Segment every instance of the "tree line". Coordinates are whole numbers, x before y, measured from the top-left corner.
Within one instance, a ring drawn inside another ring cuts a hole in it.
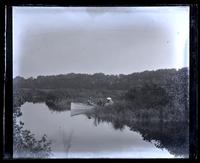
[[[134,73],[127,75],[106,75],[102,73],[92,74],[94,75],[86,74],[73,74],[45,76],[39,76],[36,78],[31,78],[25,79],[22,77],[16,77],[14,80],[14,91],[13,95],[14,101],[14,105],[22,104],[26,101],[43,101],[54,110],[64,110],[61,108],[69,108],[72,101],[79,102],[87,102],[88,98],[92,97],[97,103],[100,98],[112,97],[115,102],[114,109],[102,109],[101,111],[105,112],[107,116],[109,111],[113,114],[119,115],[119,113],[127,114],[136,116],[136,119],[144,119],[148,120],[156,119],[170,121],[189,121],[189,73],[188,68],[183,68],[178,70],[174,69],[165,69],[154,71],[146,71],[139,73]]]
[[[74,73],[58,75],[43,76],[39,76],[36,78],[31,77],[27,79],[19,76],[15,77],[13,81],[14,88],[28,88],[35,89],[33,88],[44,89],[57,89],[61,88],[61,89],[65,88],[76,89],[95,89],[118,90],[126,90],[134,88],[138,88],[142,87],[146,84],[151,84],[158,85],[162,87],[166,87],[169,89],[173,88],[173,85],[187,84],[188,80],[188,68],[183,68],[178,70],[174,69],[162,69],[154,71],[146,71],[138,73],[134,73],[126,75],[122,74],[118,75],[107,75],[102,73],[88,74],[76,74]]]

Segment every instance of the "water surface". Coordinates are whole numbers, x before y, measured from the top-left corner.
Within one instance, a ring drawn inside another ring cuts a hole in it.
[[[37,138],[39,138],[46,134],[48,139],[52,141],[51,147],[52,149],[52,156],[50,157],[57,158],[114,158],[170,158],[176,157],[171,154],[164,148],[158,148],[155,146],[156,142],[150,142],[144,141],[142,137],[139,132],[135,132],[130,130],[127,126],[122,130],[118,130],[114,129],[112,124],[107,122],[102,122],[95,126],[94,119],[90,119],[85,115],[70,116],[70,111],[57,112],[50,110],[45,103],[34,103],[27,102],[21,106],[22,115],[20,119],[24,124],[24,129],[30,130]]]

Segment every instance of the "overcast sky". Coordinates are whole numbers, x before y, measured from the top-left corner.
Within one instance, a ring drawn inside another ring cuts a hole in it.
[[[39,75],[51,75],[71,73],[93,73],[102,72],[108,74],[129,74],[135,72],[139,72],[147,70],[153,70],[167,68],[181,68],[189,65],[189,7],[118,7],[90,8],[84,7],[80,8],[76,7],[13,7],[13,77],[20,75],[26,78],[31,77],[36,77]]]

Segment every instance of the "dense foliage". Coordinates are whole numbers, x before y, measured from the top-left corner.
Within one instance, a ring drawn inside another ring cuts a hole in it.
[[[116,113],[116,114],[120,113],[129,114],[137,119],[151,120],[153,119],[157,120],[172,121],[188,121],[189,107],[188,109],[189,101],[189,89],[188,91],[189,79],[188,68],[183,68],[178,70],[174,69],[166,69],[154,71],[147,71],[139,73],[135,73],[128,75],[106,75],[102,73],[92,74],[94,75],[84,74],[71,74],[52,76],[40,76],[35,79],[33,78],[25,79],[21,77],[16,77],[14,80],[14,103],[22,103],[26,101],[39,102],[45,102],[50,109],[60,111],[69,110],[71,101],[83,102],[87,102],[88,98],[92,97],[93,101],[97,103],[99,99],[104,99],[107,97],[112,97],[116,104],[113,109],[107,110],[102,108],[102,111],[111,113],[112,114]]]

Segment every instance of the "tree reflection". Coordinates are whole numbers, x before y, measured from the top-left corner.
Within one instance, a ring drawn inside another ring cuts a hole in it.
[[[71,102],[67,100],[58,100],[54,101],[45,101],[45,103],[49,109],[50,110],[54,112],[62,112],[68,110],[70,110],[70,106]]]
[[[134,122],[136,123],[129,124],[131,130],[139,132],[142,136],[144,140],[151,142],[153,140],[157,142],[156,144],[155,142],[156,147],[161,148],[165,148],[172,154],[176,156],[187,157],[188,157],[189,151],[189,127],[188,123],[184,122]]]
[[[184,122],[180,121],[176,122],[152,121],[139,120],[132,119],[131,116],[121,116],[121,114],[119,114],[115,116],[114,115],[110,116],[110,114],[102,114],[95,112],[89,114],[86,116],[92,117],[94,121],[94,124],[97,125],[104,122],[110,123],[112,124],[114,129],[119,130],[123,130],[125,126],[128,126],[132,131],[140,133],[144,140],[150,142],[151,142],[158,148],[164,148],[168,150],[169,152],[175,156],[186,157],[188,157],[189,153],[189,126],[188,122]]]

